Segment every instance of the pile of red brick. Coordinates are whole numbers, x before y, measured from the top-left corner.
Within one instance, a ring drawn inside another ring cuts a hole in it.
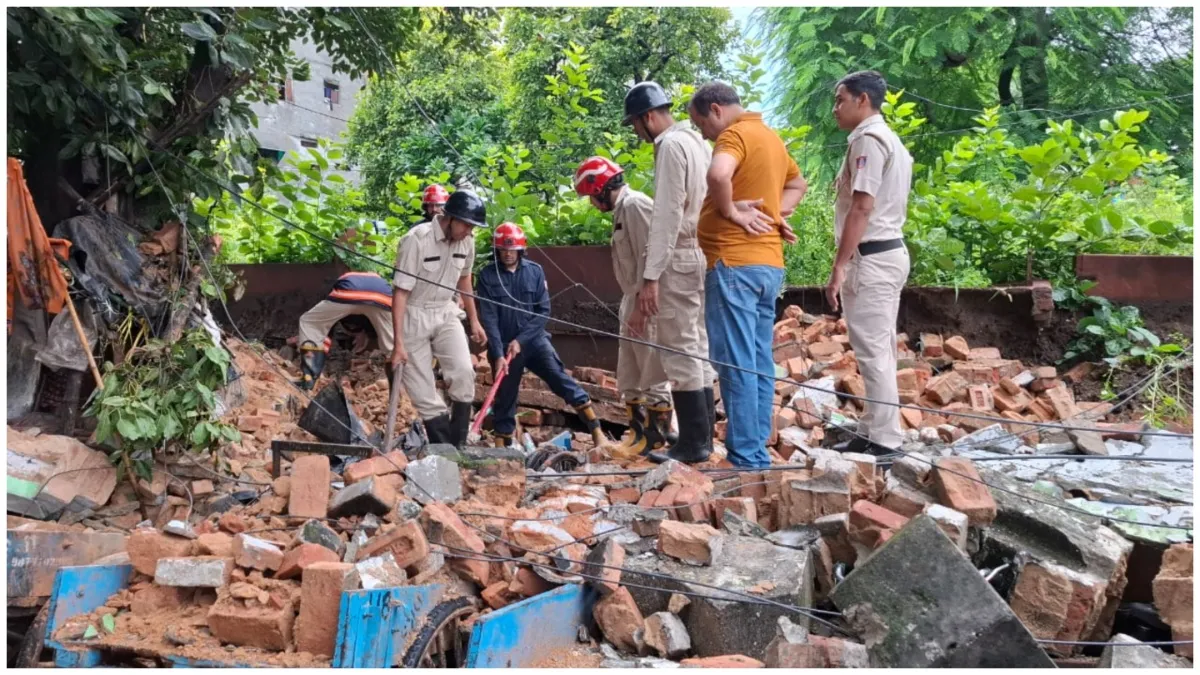
[[[1004,359],[998,347],[970,347],[963,337],[922,334],[914,351],[906,334],[898,335],[898,371],[896,375],[900,402],[940,411],[935,414],[912,408],[901,408],[902,427],[908,429],[934,428],[945,443],[998,422],[1010,433],[1021,434],[1026,444],[1037,444],[1037,429],[1023,422],[1085,421],[1108,433],[1120,433],[1122,427],[1097,422],[1112,409],[1106,402],[1076,402],[1070,385],[1080,382],[1091,371],[1091,364],[1081,364],[1061,376],[1053,366],[1027,367],[1018,360]],[[800,382],[832,378],[835,391],[860,398],[867,395],[850,343],[844,319],[806,314],[799,306],[789,306],[774,331],[773,360],[785,371],[788,378]],[[818,410],[810,398],[794,396],[800,388],[794,383],[776,382],[776,433],[771,442],[782,460],[788,459],[797,446],[788,439],[803,438],[809,447],[818,447],[824,439],[823,419],[834,411],[855,419],[866,409],[862,401],[840,396],[837,409]],[[781,437],[779,431],[796,426],[796,433]],[[718,436],[724,430],[719,423]]]

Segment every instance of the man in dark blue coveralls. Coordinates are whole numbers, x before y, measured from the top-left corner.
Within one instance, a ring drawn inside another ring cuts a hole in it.
[[[479,273],[476,292],[480,299],[479,306],[480,319],[487,335],[488,357],[495,371],[498,360],[503,356],[508,359],[508,370],[493,402],[493,429],[497,447],[512,445],[515,428],[515,415],[523,371],[528,369],[548,384],[552,392],[571,404],[584,421],[598,446],[607,441],[588,395],[568,374],[550,342],[545,326],[550,307],[548,288],[541,265],[524,259],[526,237],[519,227],[511,223],[503,223],[494,230],[493,245],[496,259]],[[538,316],[513,309],[519,307]]]

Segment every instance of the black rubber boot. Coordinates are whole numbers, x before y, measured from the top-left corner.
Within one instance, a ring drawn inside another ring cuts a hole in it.
[[[575,406],[575,410],[584,422],[589,432],[592,435],[594,444],[598,446],[603,444],[608,441],[601,427],[601,423],[596,414],[592,403],[589,401],[582,404]]]
[[[671,421],[674,409],[670,401],[653,404],[649,408],[649,423],[647,427],[648,445],[648,450],[658,450],[666,446],[675,444],[678,440],[678,436],[671,431]]]
[[[713,387],[707,387],[703,389],[708,420],[708,424],[707,428],[710,435],[714,434],[716,420],[715,403],[715,395]]]
[[[451,444],[460,449],[464,446],[469,432],[471,421],[472,403],[453,401],[451,406],[450,427]]]
[[[324,367],[327,356],[323,348],[319,347],[310,341],[306,341],[300,348],[301,357],[300,359],[302,378],[299,384],[302,390],[307,391],[312,390]]]
[[[450,418],[448,414],[443,414],[434,418],[423,420],[423,423],[429,443],[432,444],[436,443],[445,444],[451,442],[450,427]]]
[[[512,445],[513,439],[513,434],[504,434],[494,433],[494,446],[498,448],[508,447]]]
[[[702,462],[708,459],[712,451],[712,428],[705,429],[708,414],[703,390],[677,391],[672,393],[680,424],[679,440],[664,453],[653,452],[649,456],[650,461],[662,463],[670,459],[690,464]]]

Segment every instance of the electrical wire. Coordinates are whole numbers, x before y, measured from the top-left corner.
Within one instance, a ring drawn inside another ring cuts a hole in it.
[[[306,233],[313,238],[341,249],[387,268],[389,266],[366,255],[344,246],[317,233],[312,232],[265,208],[245,198],[208,173],[189,164],[173,154],[163,151],[167,157],[178,162],[184,167],[210,180],[215,184],[222,187],[234,197],[272,216],[289,227]],[[641,344],[663,351],[673,352],[685,356],[706,361],[712,364],[766,378],[812,389],[820,389],[785,378],[764,374],[742,367],[718,362],[704,357],[692,355],[660,345],[625,336],[616,335],[605,331],[576,324],[568,321],[547,316],[547,320],[567,325],[581,330]],[[979,478],[948,469],[943,468],[942,471],[957,475],[971,481],[981,483],[991,488],[1014,494],[1016,496],[1031,501],[1078,513],[1085,516],[1096,518],[1096,515],[1083,510],[1064,505],[1037,499],[1007,489],[992,485]],[[424,280],[418,275],[398,268],[392,267],[397,273],[406,275],[434,286],[450,290],[456,293],[479,300],[475,294],[461,291],[433,281]],[[1103,519],[1112,522],[1120,522],[1142,526],[1159,527],[1170,529],[1191,530],[1192,528],[1177,526],[1161,525],[1111,517],[1107,517]],[[111,108],[105,100],[84,83],[73,72],[68,71],[84,88],[105,106]],[[359,434],[354,434],[364,441],[366,445],[372,447],[378,455],[386,459],[399,469],[399,467],[378,448],[372,445]],[[866,397],[853,396],[846,394],[846,398],[852,398],[882,405],[898,405],[886,402],[874,401]],[[1061,425],[1040,424],[1033,422],[1024,422],[1025,425],[1039,426],[1063,429],[1069,429],[1074,428]],[[900,451],[900,454],[914,458],[936,466],[933,462],[919,455]],[[1191,437],[1191,435],[1173,434],[1151,434],[1145,431],[1142,435],[1168,435],[1176,437]],[[210,276],[215,282],[215,278],[203,257],[199,256]],[[139,131],[126,120],[126,125],[135,133],[141,135]],[[870,440],[853,430],[845,430],[865,440]],[[512,307],[516,311],[531,314],[535,314],[518,307]],[[981,419],[992,420],[996,419],[988,416],[972,415]],[[910,407],[925,410],[918,406],[910,406],[899,403],[898,407]],[[155,171],[161,186],[165,188],[165,184]],[[309,399],[311,403],[316,403],[305,391],[304,396]],[[955,413],[959,416],[973,417],[964,413]],[[226,306],[225,308],[226,314],[232,318]],[[242,336],[248,346],[250,342]],[[1080,428],[1084,430],[1095,430],[1090,428]],[[427,493],[423,486],[417,486]],[[937,410],[932,412],[940,413],[943,411]],[[288,378],[288,382],[296,386]],[[317,405],[323,410],[323,406]]]
[[[624,336],[551,316],[539,314],[521,307],[512,307],[487,298],[430,280],[426,280],[418,274],[397,268],[307,229],[244,197],[215,177],[203,170],[193,166],[175,155],[164,150],[164,154],[188,170],[205,178],[237,199],[271,216],[291,228],[304,233],[316,240],[398,273],[477,301],[490,302],[523,313],[585,332],[642,345],[663,352],[671,353],[706,362],[712,365],[796,386],[800,388],[829,393],[827,390],[789,378],[759,372],[749,368],[721,362],[704,356],[689,354],[683,351],[630,336]],[[847,393],[837,393],[843,398],[866,403],[912,409],[937,414],[945,414],[943,410],[910,404],[894,403]],[[1052,429],[1094,431],[1092,427],[1073,427],[1060,424],[1029,421],[1022,421],[1020,425]],[[971,418],[996,422],[1001,421],[993,416],[956,411],[955,416],[959,418]],[[1167,436],[1192,438],[1191,434],[1143,431],[1142,436]],[[77,79],[94,96],[104,105],[111,108],[103,98]],[[131,131],[151,141],[126,121]],[[160,184],[165,185],[158,176]]]

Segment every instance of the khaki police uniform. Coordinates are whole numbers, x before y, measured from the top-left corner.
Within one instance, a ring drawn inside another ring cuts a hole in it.
[[[658,343],[694,356],[709,357],[708,341],[704,317],[704,282],[706,262],[697,240],[697,226],[707,187],[706,175],[711,158],[711,148],[687,122],[678,122],[655,139],[655,195],[643,279],[659,281]],[[716,378],[716,372],[707,361],[663,351],[660,358],[674,391],[695,391],[711,386]]]
[[[867,404],[862,422],[871,441],[888,448],[898,448],[902,443],[896,375],[897,347],[897,318],[900,294],[910,270],[909,254],[905,246],[866,255],[857,252],[847,266],[840,297],[852,347],[865,383],[867,397],[895,405]],[[902,238],[912,174],[912,158],[900,139],[886,124],[880,114],[863,120],[849,135],[849,147],[836,181],[835,239],[840,242],[855,191],[872,195],[876,199],[861,242],[883,242]]]
[[[474,374],[465,330],[459,317],[462,311],[455,302],[455,292],[398,272],[392,281],[395,288],[410,291],[403,324],[403,342],[410,358],[403,371],[403,383],[421,419],[431,419],[446,413],[449,408],[436,389],[433,362],[437,358],[451,401],[470,402],[474,399]],[[450,241],[444,233],[439,216],[412,229],[400,239],[396,260],[397,269],[452,289],[460,279],[471,274],[474,257],[474,236],[470,235],[457,242]]]
[[[653,201],[643,193],[625,186],[613,205],[613,231],[611,247],[614,275],[623,293],[619,314],[621,336],[630,336],[628,322],[637,306],[637,295],[643,284],[646,256],[646,249],[653,212]],[[636,343],[620,341],[618,354],[617,381],[626,402],[644,400],[651,405],[668,402],[670,398],[670,389],[662,361],[662,352],[652,347]],[[640,338],[651,343],[658,343],[657,317],[649,317],[646,323],[645,334]]]

